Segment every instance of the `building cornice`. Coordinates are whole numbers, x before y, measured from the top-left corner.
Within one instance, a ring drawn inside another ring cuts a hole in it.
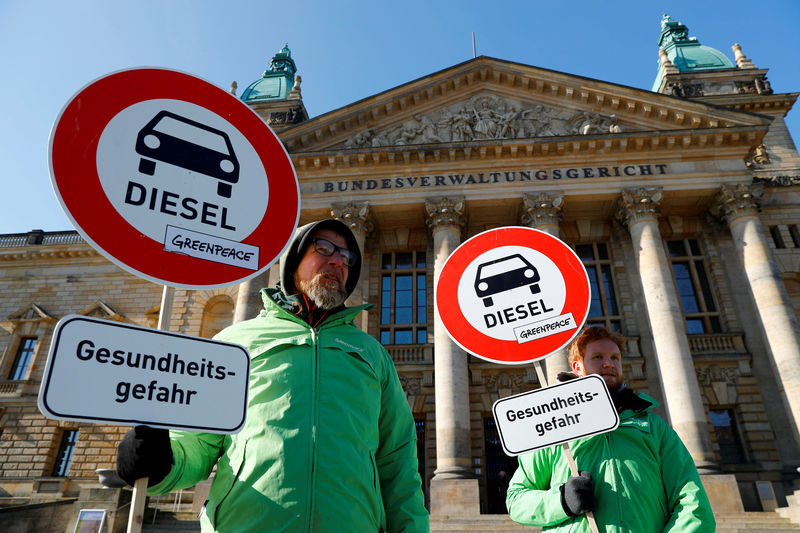
[[[711,149],[719,152],[726,149],[745,157],[753,147],[761,143],[767,130],[766,126],[740,126],[727,128],[689,129],[674,131],[631,132],[624,134],[587,135],[522,139],[475,141],[467,143],[439,143],[363,149],[334,149],[316,152],[298,152],[290,154],[294,166],[301,173],[318,171],[327,172],[359,168],[398,167],[436,163],[448,164],[458,162],[525,159],[530,158],[583,158],[589,156],[606,155],[624,158],[640,158],[646,155],[661,155],[673,152],[701,151]]]
[[[413,113],[423,113],[485,91],[512,97],[618,117],[622,121],[638,125],[636,129],[649,130],[680,130],[684,128],[709,129],[761,124],[767,119],[741,114],[735,111],[710,107],[703,103],[581,77],[487,58],[480,58],[378,94],[281,131],[279,136],[290,153],[325,150],[342,143],[356,132],[380,126],[399,124]]]

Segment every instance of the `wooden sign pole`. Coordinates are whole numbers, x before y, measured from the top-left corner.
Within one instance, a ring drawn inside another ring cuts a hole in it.
[[[142,528],[148,483],[148,478],[144,477],[136,480],[133,490],[130,512],[127,527],[127,533],[140,533]],[[159,314],[158,325],[158,329],[164,331],[168,331],[171,318],[174,293],[174,287],[163,285],[162,298]]]
[[[568,462],[572,476],[576,476],[579,475],[576,463],[568,443],[564,442],[561,446],[564,455]],[[533,362],[540,384],[544,387],[548,387],[548,380],[539,360]],[[592,511],[585,513],[592,533],[599,533],[598,527],[595,520]]]

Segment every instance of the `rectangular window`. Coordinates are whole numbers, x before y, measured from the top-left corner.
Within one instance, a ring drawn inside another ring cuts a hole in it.
[[[705,260],[698,241],[693,239],[667,241],[667,250],[669,254],[675,281],[688,332],[690,334],[718,333],[722,331],[721,321],[705,265]]]
[[[77,442],[78,434],[78,430],[67,430],[63,433],[52,475],[55,477],[66,477],[68,473],[74,449]]]
[[[789,228],[789,232],[792,239],[793,244],[795,248],[800,248],[800,232],[797,225],[790,225]]]
[[[722,464],[738,464],[745,463],[746,460],[738,430],[734,413],[731,409],[719,409],[709,411],[709,415],[712,427],[716,436],[721,458]]]
[[[23,337],[20,342],[11,369],[8,379],[14,381],[24,379],[37,342],[37,339],[33,337]]]
[[[424,251],[398,253],[382,253],[381,270],[380,325],[380,342],[385,345],[427,344],[427,311],[428,299],[427,288],[426,255]]]
[[[781,249],[786,248],[783,238],[781,234],[779,226],[770,226],[769,229],[770,233],[776,249]]]
[[[577,254],[583,263],[589,278],[591,294],[591,299],[587,322],[587,326],[602,326],[614,332],[621,333],[621,317],[618,306],[610,254],[606,243],[579,244],[574,247]]]

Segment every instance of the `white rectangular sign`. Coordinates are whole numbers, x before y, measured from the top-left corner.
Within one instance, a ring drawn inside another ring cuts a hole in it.
[[[502,445],[507,455],[513,456],[580,438],[615,430],[619,423],[619,418],[604,380],[598,375],[590,375],[548,387],[500,399],[493,404],[493,412]]]
[[[238,345],[76,315],[69,315],[60,320],[56,327],[38,399],[39,410],[49,418],[127,425],[143,424],[155,427],[221,433],[237,433],[244,425],[247,405],[250,358],[246,349]]]

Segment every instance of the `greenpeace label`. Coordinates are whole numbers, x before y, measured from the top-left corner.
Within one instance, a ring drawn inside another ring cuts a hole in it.
[[[165,250],[189,255],[193,257],[253,270],[258,270],[258,247],[205,234],[173,226],[167,226],[165,238]]]
[[[565,314],[514,328],[514,333],[517,339],[520,344],[561,332],[575,329],[578,327],[571,312]]]

